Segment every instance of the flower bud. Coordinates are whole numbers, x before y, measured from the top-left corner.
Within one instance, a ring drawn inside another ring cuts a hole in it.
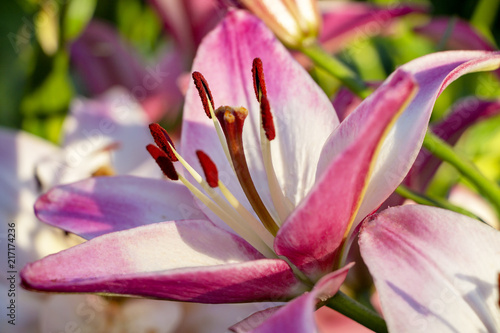
[[[252,12],[265,22],[265,23],[283,43],[292,48],[300,48],[315,41],[318,35],[319,27],[321,22],[316,0],[232,0],[228,2],[236,6],[245,8]]]

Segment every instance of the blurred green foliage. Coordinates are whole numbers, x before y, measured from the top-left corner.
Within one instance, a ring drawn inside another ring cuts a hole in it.
[[[144,1],[132,0],[100,1],[94,0],[19,0],[0,2],[0,23],[1,41],[0,66],[2,73],[0,80],[0,98],[2,102],[0,114],[0,126],[22,129],[57,143],[61,126],[71,101],[76,95],[82,93],[72,75],[71,66],[68,51],[70,43],[81,33],[90,19],[95,18],[103,19],[117,27],[125,39],[129,41],[138,52],[147,59],[152,57],[163,36],[160,22],[151,8]]]

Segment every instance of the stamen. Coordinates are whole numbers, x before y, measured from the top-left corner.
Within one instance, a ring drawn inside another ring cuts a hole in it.
[[[171,147],[178,160],[192,176],[198,184],[200,184],[203,188],[210,196],[212,200],[207,197],[193,185],[181,175],[178,175],[180,180],[184,183],[184,185],[231,228],[251,244],[254,245],[256,237],[259,241],[260,247],[256,247],[260,252],[269,257],[269,250],[275,258],[275,255],[271,249],[272,248],[274,239],[262,225],[255,218],[252,214],[245,209],[224,185],[219,179],[218,182],[219,187],[230,204],[224,201],[203,179],[177,152],[173,147]],[[267,249],[263,252],[259,250],[262,248],[262,241]],[[239,216],[234,212],[233,208],[240,214]],[[243,218],[244,223],[238,223]]]
[[[174,166],[172,162],[166,154],[166,153],[154,145],[149,143],[146,148],[152,157],[153,157],[165,176],[172,180],[178,180],[179,178]]]
[[[261,117],[262,123],[267,139],[271,141],[275,138],[275,130],[272,113],[271,114],[269,101],[267,97],[267,91],[265,83],[264,75],[263,66],[262,62],[260,58],[254,58],[252,66],[252,71],[254,87],[256,97],[260,104]]]
[[[278,230],[278,226],[262,201],[256,189],[251,177],[245,157],[242,138],[242,133],[244,121],[248,114],[247,110],[243,108],[238,108],[234,109],[226,106],[217,109],[215,113],[224,132],[235,172],[243,190],[254,210],[266,228],[275,236]]]
[[[252,70],[254,83],[254,87],[257,99],[260,103],[261,119],[262,128],[260,137],[262,154],[272,200],[279,217],[278,223],[282,223],[286,219],[293,209],[293,204],[285,196],[279,184],[272,162],[270,141],[274,140],[276,135],[273,118],[271,111],[270,104],[268,99],[264,76],[263,65],[261,59],[255,58],[253,62]]]
[[[181,181],[198,199],[231,228],[262,254],[268,258],[277,258],[270,245],[266,244],[258,235],[254,233],[244,224],[240,224],[224,209],[220,207],[205,195],[185,178],[181,175],[178,176]]]
[[[191,74],[195,85],[197,89],[203,105],[204,110],[207,116],[212,120],[212,116],[209,108],[216,109],[214,104],[212,95],[207,82],[204,77],[201,73],[195,71]]]
[[[257,100],[260,102],[261,98],[261,96],[266,96],[267,98],[267,91],[264,78],[264,75],[262,62],[260,58],[255,58],[253,61],[252,68],[253,80],[254,84],[254,88]]]
[[[266,95],[262,95],[262,96],[260,104],[261,115],[262,125],[265,132],[266,138],[270,141],[271,141],[276,137],[274,123],[272,114],[271,114],[269,102]]]
[[[220,125],[216,119],[214,111],[214,105],[212,96],[207,82],[201,73],[197,72],[193,72],[192,76],[196,87],[199,93],[203,106],[205,112],[209,119],[212,119],[215,128],[220,142],[225,154],[227,159],[232,167],[232,162],[230,158],[229,152]]]
[[[170,147],[170,144],[173,148],[174,146],[173,142],[168,134],[165,129],[164,129],[159,125],[155,123],[150,123],[149,127],[151,134],[156,144],[168,157],[172,162],[176,162],[178,160]]]
[[[93,172],[92,171],[91,177],[95,177],[110,176],[116,175],[116,173],[112,166],[108,165],[103,165],[99,167]]]
[[[210,187],[214,188],[218,187],[219,178],[218,177],[218,171],[216,166],[207,154],[200,150],[197,150],[196,153],[201,165],[206,178],[207,183]]]

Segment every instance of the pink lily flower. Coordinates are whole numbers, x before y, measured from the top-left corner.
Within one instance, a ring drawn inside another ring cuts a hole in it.
[[[500,113],[500,100],[486,100],[473,97],[469,97],[461,100],[454,104],[444,119],[430,126],[432,132],[451,145],[456,144],[464,132],[470,127],[480,122],[492,118]],[[428,185],[436,173],[442,161],[435,157],[427,149],[422,149],[416,159],[412,167],[403,182],[407,186],[416,191],[422,193],[426,191]],[[381,207],[382,209],[403,204],[405,199],[394,192]]]
[[[415,205],[408,205],[388,209],[368,219],[360,234],[360,246],[362,255],[373,276],[389,331],[398,332],[498,332],[500,328],[499,283],[500,262],[497,257],[500,252],[500,232],[471,218],[447,210]]]
[[[104,93],[113,87],[119,86],[127,89],[132,98],[139,101],[151,120],[156,120],[165,116],[175,120],[181,106],[183,96],[177,84],[178,77],[182,74],[184,65],[181,52],[173,51],[164,56],[162,60],[155,64],[146,67],[132,51],[131,46],[126,44],[112,26],[94,19],[88,25],[80,37],[71,44],[71,61],[89,94],[94,97]]]
[[[61,147],[24,132],[0,128],[0,183],[2,190],[0,194],[0,219],[5,222],[0,227],[0,242],[7,249],[9,244],[14,260],[9,262],[7,255],[2,257],[0,264],[5,267],[14,262],[15,266],[11,271],[19,271],[26,264],[80,243],[82,239],[66,235],[59,229],[40,223],[33,214],[33,206],[38,196],[44,191],[53,186],[83,179],[94,175],[106,173],[145,175],[160,177],[154,162],[146,159],[147,155],[143,148],[149,140],[149,132],[145,130],[148,120],[144,112],[137,103],[129,99],[125,91],[113,90],[95,100],[80,98],[73,101],[70,112],[63,125],[63,135]],[[28,292],[18,286],[21,280],[18,274],[3,270],[0,274],[0,290],[8,302],[9,289],[15,289],[16,309],[15,327],[8,322],[9,318],[0,321],[0,332],[10,332],[13,327],[21,332],[40,332],[39,322],[43,320],[44,325],[55,324],[54,313],[47,309],[49,295]],[[68,309],[68,302],[61,301],[66,307],[66,311],[75,311],[75,308]],[[140,157],[131,161],[131,154]],[[9,236],[9,229],[15,229],[14,233]]]
[[[217,0],[183,0],[179,1],[167,0],[149,0],[149,2],[156,11],[163,23],[166,32],[174,38],[176,45],[181,51],[187,59],[184,60],[190,64],[201,41],[208,32],[213,29],[224,15],[225,11],[223,7],[219,6]]]
[[[322,14],[322,25],[320,32],[319,39],[325,49],[331,52],[338,52],[349,43],[389,32],[391,26],[397,19],[410,14],[425,14],[429,9],[423,5],[414,4],[396,3],[385,6],[376,6],[369,3],[359,2],[319,1],[319,7]]]
[[[42,220],[80,235],[90,241],[26,266],[22,273],[23,283],[28,288],[46,291],[82,292],[100,292],[208,303],[240,302],[296,299],[276,312],[269,324],[285,325],[292,333],[314,328],[313,310],[317,298],[325,299],[336,293],[352,264],[345,265],[345,255],[361,221],[378,207],[404,178],[419,150],[435,99],[446,86],[462,74],[499,67],[500,54],[483,52],[451,52],[432,55],[415,60],[398,70],[340,125],[328,98],[274,37],[261,21],[243,11],[232,11],[202,42],[193,66],[196,85],[191,84],[187,92],[180,151],[176,151],[160,128],[151,126],[158,148],[150,144],[148,148],[166,175],[183,183],[128,177],[111,177],[94,179],[54,188],[39,199],[36,205],[37,214]],[[248,109],[225,107],[214,110],[213,100]],[[172,163],[177,159],[191,176],[177,171]],[[298,314],[289,322],[297,325],[284,324],[279,318],[289,318],[286,313]]]
[[[175,42],[159,61],[149,66],[144,64],[127,44],[113,27],[97,20],[91,21],[80,37],[71,44],[71,55],[72,61],[90,93],[95,96],[103,93],[114,86],[121,86],[127,89],[134,99],[138,100],[153,122],[164,117],[174,122],[182,106],[183,96],[182,83],[179,81],[182,75],[190,67],[196,50],[203,36],[216,25],[222,14],[221,9],[215,6],[215,1],[207,0],[201,1],[195,0],[172,1],[168,0],[150,0],[151,4],[157,11],[164,24],[166,33],[172,36]]]

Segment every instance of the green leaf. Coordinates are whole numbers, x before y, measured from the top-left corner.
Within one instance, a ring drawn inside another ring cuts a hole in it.
[[[63,24],[64,40],[69,41],[75,39],[80,34],[91,19],[94,13],[97,4],[97,0],[73,0],[68,2],[64,16]]]

